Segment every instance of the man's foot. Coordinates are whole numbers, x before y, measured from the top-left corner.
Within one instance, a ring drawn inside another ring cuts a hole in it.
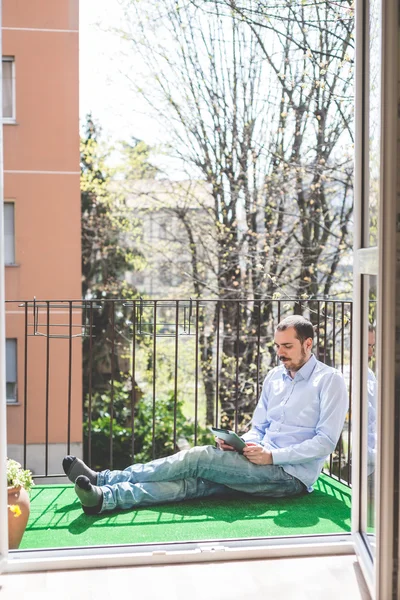
[[[75,485],[75,491],[81,502],[85,514],[92,515],[98,514],[102,508],[103,500],[103,493],[100,487],[91,484],[90,480],[84,475],[79,475],[76,480]]]
[[[91,484],[97,484],[97,473],[91,469],[80,459],[74,456],[68,455],[63,460],[63,468],[65,473],[71,482],[75,483],[78,476],[82,475],[86,476],[89,480]]]

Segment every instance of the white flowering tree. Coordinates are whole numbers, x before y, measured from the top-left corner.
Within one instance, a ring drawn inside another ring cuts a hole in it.
[[[353,8],[350,2],[283,0],[276,4],[248,0],[242,3],[232,0],[163,0],[122,0],[127,12],[123,36],[143,65],[143,79],[132,82],[136,90],[147,102],[150,112],[163,123],[169,133],[169,151],[178,159],[190,178],[202,181],[210,196],[205,203],[203,194],[191,201],[207,214],[207,219],[199,219],[196,211],[180,210],[178,205],[167,207],[182,224],[182,235],[178,241],[189,257],[186,272],[190,292],[199,297],[206,291],[221,300],[222,369],[219,384],[219,400],[230,424],[238,394],[233,398],[232,381],[239,381],[239,402],[242,414],[254,407],[254,387],[249,387],[256,349],[254,332],[261,317],[264,334],[271,322],[271,305],[253,305],[238,322],[239,304],[222,301],[271,297],[291,297],[310,298],[339,296],[350,289],[351,276],[347,272],[351,247],[353,120]],[[202,368],[208,399],[207,419],[211,422],[215,389],[213,370],[217,319],[215,314],[206,333],[201,340]],[[234,359],[240,343],[240,374],[234,372]]]

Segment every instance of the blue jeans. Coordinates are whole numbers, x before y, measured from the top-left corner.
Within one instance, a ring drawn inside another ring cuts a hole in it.
[[[211,446],[200,446],[143,464],[135,464],[122,471],[104,470],[97,475],[97,485],[101,487],[103,492],[103,503],[101,512],[177,501],[239,491],[257,496],[276,497],[294,496],[304,492],[306,488],[302,482],[284,471],[282,467],[273,465],[256,465],[237,452],[221,450]]]

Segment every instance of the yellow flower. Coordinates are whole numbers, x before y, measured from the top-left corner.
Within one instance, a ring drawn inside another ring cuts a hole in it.
[[[19,517],[21,514],[21,510],[19,506],[17,505],[8,505],[8,507],[12,513],[13,513],[15,518]]]

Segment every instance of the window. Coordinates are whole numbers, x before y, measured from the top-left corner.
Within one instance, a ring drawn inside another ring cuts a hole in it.
[[[15,122],[15,64],[14,57],[2,57],[2,80],[3,92],[2,90],[3,98],[3,122]]]
[[[15,264],[15,217],[14,202],[4,202],[4,232],[5,254],[5,265]]]
[[[6,339],[6,397],[7,403],[13,403],[17,402],[17,339]]]

